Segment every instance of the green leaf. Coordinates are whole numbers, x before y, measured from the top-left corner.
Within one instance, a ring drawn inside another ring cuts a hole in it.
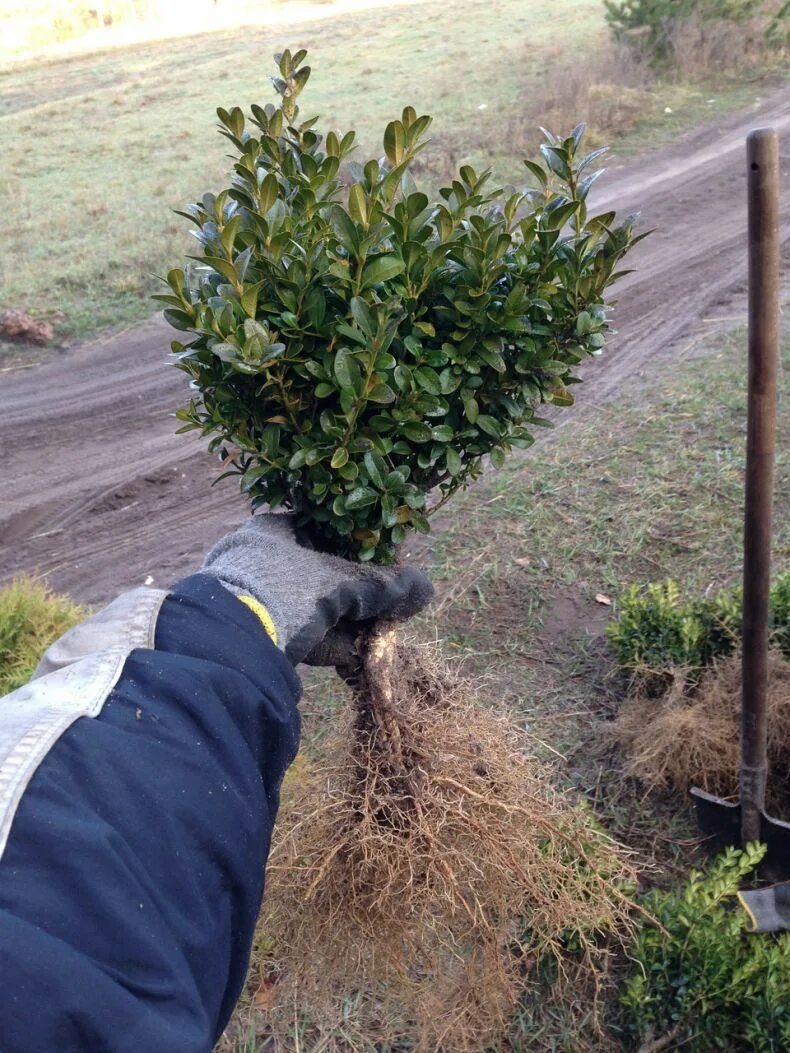
[[[364,227],[367,226],[367,203],[364,189],[360,183],[356,183],[350,188],[348,202],[349,212],[352,219]]]
[[[420,387],[431,394],[438,395],[441,393],[441,381],[439,376],[433,368],[425,366],[414,370],[413,375]]]
[[[210,266],[235,286],[238,280],[238,276],[234,267],[230,262],[221,258],[207,255],[201,258],[197,257],[201,262]]]
[[[591,315],[586,311],[581,311],[577,317],[576,322],[576,332],[581,335],[585,335],[591,332],[595,326]]]
[[[354,489],[346,498],[345,507],[347,512],[367,507],[375,503],[378,499],[378,495],[375,490],[365,486]]]
[[[372,311],[366,302],[360,297],[353,297],[350,303],[351,313],[360,330],[369,338],[373,338],[376,331],[376,321]]]
[[[163,315],[165,319],[171,326],[180,331],[191,331],[194,327],[193,320],[187,313],[182,310],[174,308],[169,308],[164,310]]]
[[[353,481],[359,476],[359,468],[357,464],[352,461],[350,461],[339,469],[339,475],[347,481]]]
[[[247,315],[251,318],[255,317],[257,309],[257,302],[260,290],[264,282],[260,282],[246,287],[240,298],[242,307]]]
[[[456,477],[462,472],[462,461],[457,451],[449,446],[445,452],[445,462],[449,473],[452,477]]]
[[[500,468],[504,465],[505,457],[505,451],[501,448],[498,447],[491,450],[490,457],[492,465],[496,468]]]
[[[464,403],[465,416],[469,422],[473,424],[477,421],[479,414],[478,404],[474,396],[464,393],[462,396]]]
[[[371,482],[378,487],[383,488],[384,486],[387,469],[383,458],[378,454],[374,452],[369,452],[364,455],[364,464]]]
[[[360,239],[358,230],[348,213],[339,204],[335,204],[331,216],[332,226],[337,239],[349,255],[355,256],[359,252]]]
[[[432,437],[435,441],[444,443],[451,442],[454,437],[454,430],[448,425],[440,425],[434,427],[431,429]]]
[[[166,282],[176,294],[180,295],[184,285],[185,279],[184,271],[180,268],[172,268],[167,273]]]
[[[573,405],[575,400],[571,392],[562,385],[559,385],[552,389],[551,395],[549,401],[554,405],[566,407]]]
[[[502,355],[497,351],[491,348],[482,345],[478,350],[478,354],[486,363],[500,373],[504,373],[507,367]]]
[[[402,122],[397,120],[389,123],[385,130],[383,145],[385,153],[389,161],[394,165],[399,165],[403,159],[405,136],[405,130]]]
[[[336,450],[331,459],[330,466],[335,469],[340,468],[348,462],[349,458],[348,450],[343,447],[341,447]]]
[[[577,201],[570,201],[564,204],[550,210],[547,209],[544,213],[544,224],[547,230],[560,230],[568,220],[578,211],[581,206],[581,202]]]
[[[305,308],[310,323],[313,328],[319,329],[322,325],[326,316],[326,298],[323,291],[317,287],[312,287],[305,298]]]
[[[221,234],[221,241],[226,253],[230,254],[234,245],[236,236],[242,221],[241,217],[237,212],[223,228]]]
[[[214,355],[224,361],[231,363],[235,362],[238,358],[240,350],[238,346],[227,342],[217,342],[212,345],[211,350]]]
[[[476,423],[479,428],[492,437],[499,438],[500,434],[500,430],[496,420],[489,415],[483,414],[478,415]]]
[[[432,438],[432,430],[428,425],[421,422],[406,422],[402,427],[402,431],[405,436],[412,441],[421,443],[430,441]]]
[[[535,162],[525,159],[523,162],[531,174],[537,179],[540,186],[545,189],[548,184],[548,177],[543,167]]]
[[[405,266],[402,260],[392,255],[378,257],[368,262],[363,269],[362,278],[363,288],[369,288],[374,285],[388,281],[405,271]]]
[[[260,212],[263,216],[268,212],[277,200],[279,193],[279,184],[277,178],[273,173],[269,173],[264,179],[260,188]]]
[[[430,337],[436,337],[436,332],[435,327],[430,323],[422,321],[415,322],[415,328],[424,334]]]
[[[336,379],[343,390],[356,394],[360,379],[359,367],[349,350],[342,348],[334,355],[333,368]]]
[[[396,399],[395,392],[386,383],[380,382],[374,386],[372,390],[368,392],[367,399],[373,403],[388,404],[393,403]]]

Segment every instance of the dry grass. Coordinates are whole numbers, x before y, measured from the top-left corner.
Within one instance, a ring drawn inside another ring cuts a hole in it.
[[[277,841],[270,858],[256,967],[251,978],[259,1030],[283,1049],[291,1049],[296,1019],[309,1022],[304,1048],[346,1049],[349,1030],[364,1037],[366,1048],[390,1048],[399,1041],[421,1050],[483,1051],[502,1041],[520,999],[536,987],[539,963],[549,958],[555,965],[555,989],[589,988],[588,1014],[605,973],[607,955],[598,936],[625,937],[630,903],[623,891],[634,875],[622,853],[583,810],[556,792],[539,764],[522,751],[523,732],[509,720],[478,707],[470,684],[423,652],[400,653],[395,679],[397,691],[393,713],[403,764],[393,764],[393,751],[360,708],[348,707],[322,757],[287,794],[278,821]]]
[[[656,699],[637,694],[626,702],[613,724],[613,733],[625,756],[625,773],[650,788],[685,793],[693,784],[721,796],[737,795],[739,758],[741,669],[739,653],[715,662],[692,691],[682,670],[677,672],[673,682],[662,697]],[[770,654],[768,704],[768,755],[774,778],[769,787],[775,799],[788,797],[790,764],[790,664],[777,650]]]
[[[581,120],[588,126],[588,142],[593,147],[612,142],[632,131],[644,116],[649,100],[649,91],[655,79],[647,62],[633,49],[606,41],[588,51],[583,61],[563,48],[558,49],[539,76],[526,82],[523,91],[523,108],[512,124],[511,133],[529,149],[536,149],[539,143],[539,125],[564,135]]]
[[[769,17],[765,13],[763,16],[739,22],[724,20],[703,20],[696,18],[678,20],[668,32],[669,57],[671,66],[681,77],[690,81],[725,75],[735,76],[775,65],[782,56],[766,42],[766,30]]]

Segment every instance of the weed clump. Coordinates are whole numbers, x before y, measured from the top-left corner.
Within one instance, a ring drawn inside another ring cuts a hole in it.
[[[0,696],[8,693],[23,685],[31,676],[41,656],[48,646],[85,616],[86,612],[66,597],[53,594],[42,583],[30,578],[20,577],[0,591]]]
[[[788,41],[787,19],[789,7],[787,0],[604,0],[607,21],[616,40],[622,42],[645,57],[654,65],[679,72],[684,75],[700,77],[712,73],[738,72],[781,60]]]
[[[548,955],[556,964],[557,983],[600,983],[606,958],[596,938],[603,931],[623,938],[629,927],[627,894],[634,874],[619,848],[597,827],[589,814],[552,790],[535,761],[523,754],[515,724],[478,707],[467,683],[422,648],[387,653],[388,642],[382,633],[375,681],[389,691],[386,707],[350,706],[324,757],[283,803],[269,868],[261,929],[270,952],[260,966],[259,984],[268,988],[268,1028],[284,1036],[293,1025],[295,1004],[321,1036],[336,1034],[353,1002],[356,1026],[370,1039],[387,1043],[406,1033],[419,1049],[483,1050],[501,1038],[521,996],[535,984],[537,963]]]
[[[621,669],[630,676],[630,692],[612,726],[613,738],[625,755],[625,774],[653,789],[686,792],[692,784],[723,797],[737,792],[740,739],[742,592],[728,590],[711,597],[685,599],[677,583],[668,581],[625,590],[618,615],[607,630]],[[772,649],[769,655],[768,714],[768,762],[778,774],[790,771],[790,573],[778,574],[770,591],[770,628]],[[772,791],[783,801],[789,790],[786,780],[773,779]]]

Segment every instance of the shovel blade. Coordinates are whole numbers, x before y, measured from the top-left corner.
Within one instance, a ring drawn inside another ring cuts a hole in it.
[[[719,852],[729,846],[739,846],[741,842],[740,820],[741,812],[739,803],[724,800],[695,787],[690,790],[693,801],[700,833],[708,839],[712,851]],[[760,839],[768,848],[759,872],[774,881],[790,880],[790,823],[771,817],[762,811]]]

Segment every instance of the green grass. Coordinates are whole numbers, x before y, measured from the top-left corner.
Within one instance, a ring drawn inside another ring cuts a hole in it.
[[[20,578],[0,590],[0,696],[7,694],[28,681],[45,649],[71,627],[87,615],[86,611],[76,605],[67,597],[52,594],[42,583],[30,578]]]
[[[320,112],[328,126],[357,128],[363,149],[377,152],[385,123],[407,103],[434,115],[433,137],[423,175],[433,184],[463,161],[493,166],[501,178],[521,180],[525,141],[549,113],[568,123],[587,116],[571,99],[557,104],[570,63],[578,68],[608,38],[599,0],[454,0],[451,11],[439,0],[419,2],[342,15],[288,29],[249,27],[44,60],[40,58],[0,68],[0,148],[4,160],[0,199],[5,237],[0,269],[0,306],[18,306],[37,316],[53,317],[61,342],[127,326],[151,314],[154,277],[191,251],[187,223],[170,212],[219,184],[228,165],[224,140],[215,132],[215,107],[269,100],[270,53],[287,44],[309,47],[314,73],[304,101],[304,112]],[[637,110],[607,118],[615,126],[599,130],[606,137],[629,133],[628,150],[753,97],[756,87],[726,87],[711,106],[708,88],[675,86],[636,92]],[[672,124],[663,112],[668,97],[673,105]]]

